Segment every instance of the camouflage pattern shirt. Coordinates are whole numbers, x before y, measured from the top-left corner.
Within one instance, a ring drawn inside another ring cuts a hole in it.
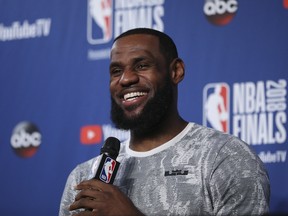
[[[259,157],[252,151],[248,145],[236,137],[190,122],[184,130],[171,140],[154,149],[147,152],[134,152],[129,147],[129,140],[121,144],[120,152],[117,160],[121,163],[114,182],[132,201],[137,208],[146,215],[202,215],[263,215],[269,213],[269,205],[270,187],[268,175]],[[97,157],[77,166],[69,176],[62,197],[59,214],[61,216],[71,215],[76,212],[69,212],[68,207],[74,200],[77,192],[72,188],[82,181],[92,178],[96,171],[99,157]]]

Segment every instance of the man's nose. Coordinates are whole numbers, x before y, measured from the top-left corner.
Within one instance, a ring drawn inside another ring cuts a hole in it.
[[[125,69],[120,79],[120,84],[124,86],[128,86],[136,83],[139,81],[139,77],[137,73],[137,72],[134,71],[130,69]]]

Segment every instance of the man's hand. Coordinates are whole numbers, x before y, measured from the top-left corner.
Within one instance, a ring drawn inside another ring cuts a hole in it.
[[[116,186],[104,183],[98,180],[93,179],[91,180],[84,181],[77,185],[75,190],[80,190],[76,197],[74,202],[70,206],[70,210],[83,209],[83,211],[74,216],[94,216],[103,215],[107,216],[112,215],[118,215],[116,216],[125,215],[125,216],[132,215],[143,215],[134,205],[130,199],[119,190]]]

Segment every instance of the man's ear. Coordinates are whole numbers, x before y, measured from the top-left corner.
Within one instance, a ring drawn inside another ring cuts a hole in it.
[[[175,84],[177,85],[179,83],[184,79],[185,73],[185,66],[183,60],[179,58],[176,58],[171,62],[170,67],[170,71],[171,81]]]

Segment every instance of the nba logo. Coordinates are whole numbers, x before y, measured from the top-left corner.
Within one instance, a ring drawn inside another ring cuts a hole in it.
[[[111,178],[115,169],[116,165],[116,161],[113,159],[109,157],[108,156],[105,160],[104,164],[99,177],[101,178],[98,178],[102,181],[106,183],[109,183],[111,180]]]
[[[229,133],[229,92],[230,92],[228,84],[224,83],[210,83],[205,86],[203,90],[203,125],[206,126],[211,127],[217,130],[227,133]]]
[[[112,29],[113,7],[113,1],[111,0],[87,0],[87,7],[88,5],[87,14],[87,39],[89,43],[93,45],[106,43],[110,41],[112,37]]]

